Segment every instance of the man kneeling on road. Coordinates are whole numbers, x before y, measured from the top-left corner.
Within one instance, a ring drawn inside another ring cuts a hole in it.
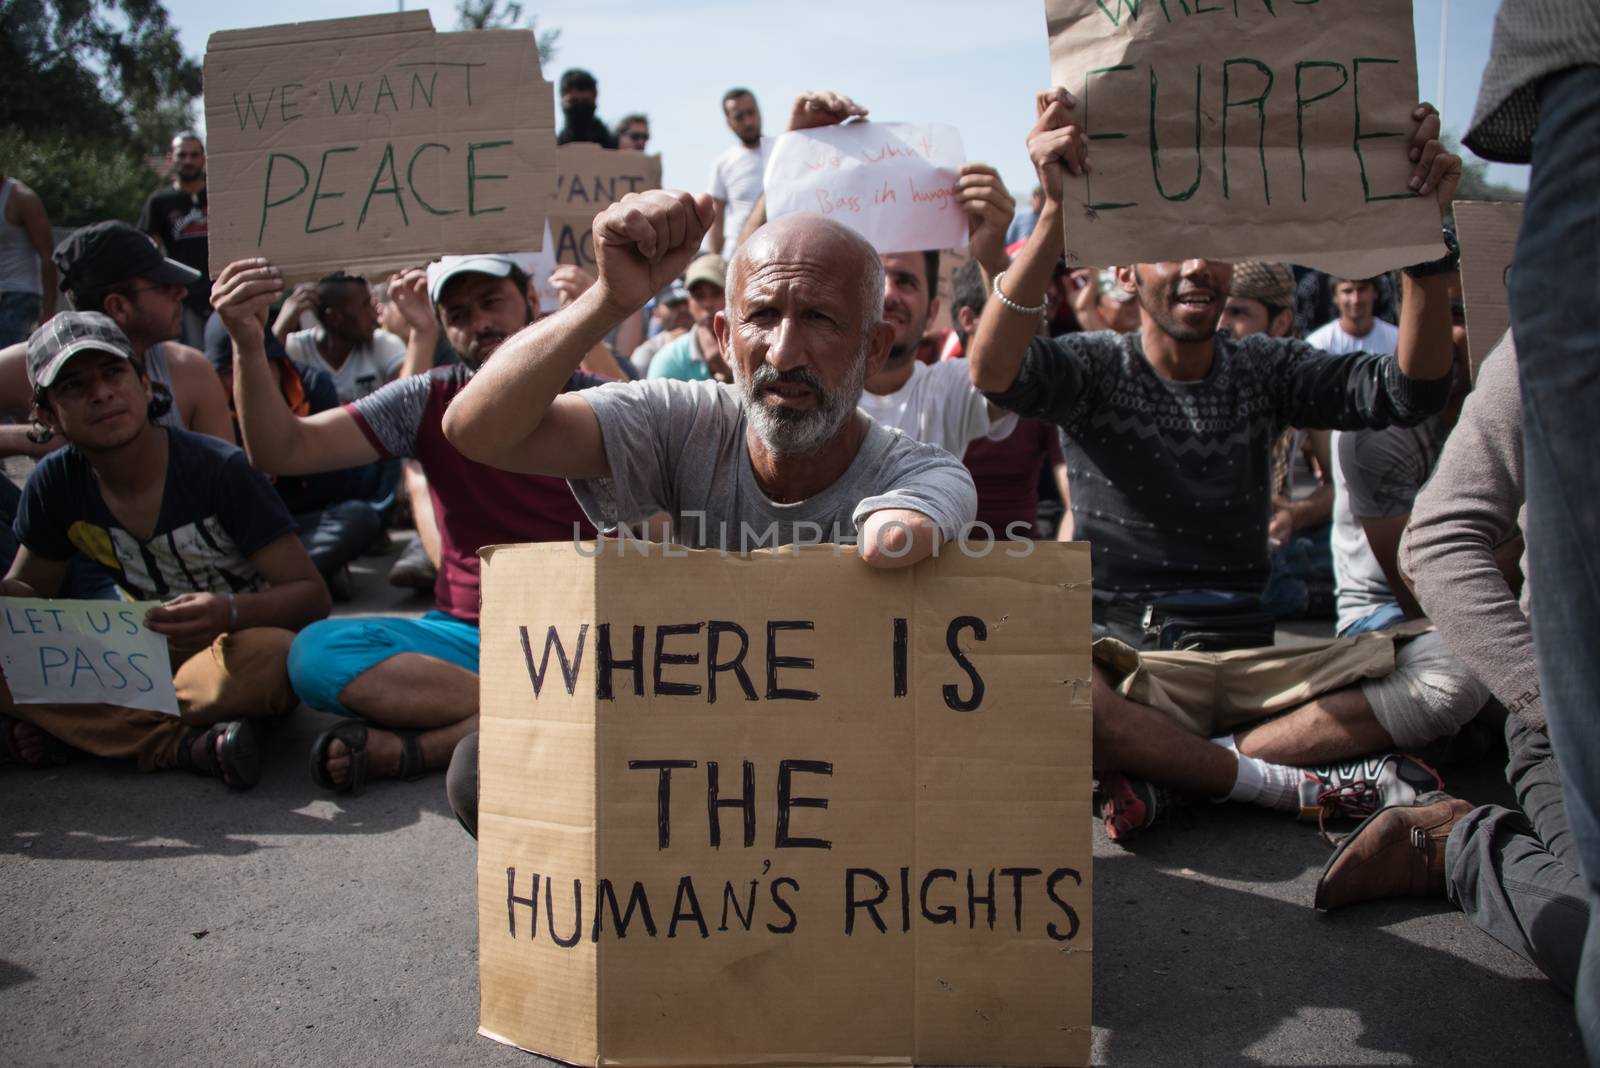
[[[445,416],[445,435],[470,457],[505,468],[565,477],[596,526],[611,527],[666,511],[681,542],[693,548],[749,549],[743,531],[775,532],[778,545],[803,541],[805,530],[831,532],[837,541],[856,534],[858,554],[872,567],[908,566],[931,555],[941,542],[958,537],[976,513],[976,491],[957,457],[883,428],[856,410],[866,376],[883,364],[895,330],[882,320],[884,273],[874,249],[849,229],[818,216],[795,214],[766,225],[741,245],[728,269],[727,307],[714,318],[714,330],[734,372],[734,384],[657,379],[558,396],[560,386],[594,342],[639,308],[685,266],[713,218],[709,197],[655,191],[627,196],[593,223],[600,280],[564,313],[520,335],[462,392]],[[451,767],[450,800],[470,831],[476,824],[476,739],[463,745]]]
[[[234,445],[159,423],[172,399],[166,389],[155,390],[122,331],[100,312],[65,312],[38,329],[29,341],[27,371],[34,388],[35,418],[69,443],[43,460],[28,479],[15,525],[21,547],[0,589],[8,597],[56,597],[70,559],[81,552],[112,572],[127,597],[164,600],[144,618],[149,628],[168,637],[180,716],[108,705],[16,704],[0,683],[0,752],[23,764],[46,766],[77,747],[105,757],[135,758],[144,771],[177,766],[220,777],[232,788],[249,788],[260,778],[260,752],[250,719],[285,714],[297,705],[285,667],[293,631],[328,613],[328,592],[295,533],[295,524],[271,487]]]
[[[1217,328],[1231,281],[1232,265],[1196,259],[1121,267],[1118,280],[1140,303],[1139,331],[1036,338],[1043,296],[1064,245],[1062,188],[1087,170],[1087,139],[1073,118],[1074,99],[1060,88],[1041,95],[1028,146],[1047,196],[1038,227],[995,287],[973,337],[969,363],[974,382],[1001,406],[1063,427],[1076,535],[1093,543],[1095,631],[1138,648],[1155,645],[1146,625],[1168,597],[1190,593],[1217,600],[1258,595],[1267,577],[1271,444],[1284,427],[1351,429],[1415,423],[1443,407],[1451,389],[1452,349],[1448,279],[1455,257],[1407,268],[1397,356],[1357,353],[1334,358],[1290,338],[1218,336]],[[1168,796],[1150,783],[1288,810],[1346,809],[1347,799],[1403,801],[1438,778],[1413,759],[1392,756],[1325,769],[1311,766],[1420,743],[1414,722],[1462,724],[1479,710],[1469,695],[1419,717],[1411,706],[1441,698],[1403,665],[1394,671],[1391,649],[1376,664],[1354,645],[1321,651],[1321,657],[1347,656],[1353,666],[1334,672],[1309,669],[1302,653],[1242,650],[1225,657],[1268,659],[1245,676],[1256,691],[1232,695],[1237,716],[1224,715],[1221,694],[1195,698],[1194,708],[1161,711],[1118,690],[1137,673],[1138,655],[1097,656],[1094,678],[1095,753],[1109,835],[1117,837],[1153,821]],[[1461,172],[1461,161],[1440,145],[1438,113],[1422,104],[1407,150],[1413,163],[1412,189],[1447,209]],[[1226,680],[1227,668],[1196,653],[1167,653],[1165,657],[1192,657],[1216,673],[1197,693]],[[1276,667],[1271,696],[1259,689]]]
[[[593,533],[566,484],[555,478],[509,474],[470,460],[443,438],[441,416],[475,371],[513,334],[533,321],[524,274],[509,257],[488,255],[448,257],[428,271],[428,297],[462,363],[399,379],[341,407],[299,418],[286,405],[267,362],[256,314],[283,291],[282,275],[266,260],[243,260],[223,268],[212,299],[236,346],[234,389],[241,432],[254,464],[275,475],[307,475],[395,458],[416,458],[423,468],[439,531],[441,564],[436,585],[436,610],[419,619],[389,617],[324,620],[296,636],[288,667],[296,690],[310,707],[347,718],[320,736],[310,753],[313,779],[335,792],[360,792],[370,774],[413,778],[446,764],[458,740],[477,726],[480,589],[477,550],[491,543],[572,538],[576,527]],[[586,388],[602,380],[569,372],[555,388]]]

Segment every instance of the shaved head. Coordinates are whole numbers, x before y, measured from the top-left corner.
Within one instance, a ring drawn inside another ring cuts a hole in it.
[[[863,326],[868,332],[883,319],[884,273],[878,252],[860,235],[844,225],[816,214],[798,213],[780,217],[765,224],[740,245],[729,266],[729,295],[740,292],[744,278],[751,265],[772,262],[813,262],[838,273],[835,278],[859,278]]]

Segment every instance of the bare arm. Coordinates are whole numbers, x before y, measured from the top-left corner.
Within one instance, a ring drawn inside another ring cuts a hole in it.
[[[0,584],[0,595],[16,597],[54,597],[59,592],[69,561],[54,561],[34,554],[25,545],[19,547],[8,573]]]
[[[870,566],[887,569],[910,566],[931,556],[942,539],[940,528],[934,520],[920,512],[907,509],[882,509],[871,513],[864,521],[857,546],[859,555]]]
[[[559,294],[561,310],[568,308],[595,284],[596,278],[578,265],[562,264],[552,272],[549,280],[551,285]],[[631,377],[622,369],[610,348],[603,339],[590,348],[579,364],[579,369],[590,374],[627,382]],[[639,316],[635,314],[623,319],[624,328],[628,321],[638,322]]]
[[[1401,370],[1409,377],[1432,382],[1450,373],[1453,356],[1448,274],[1416,279],[1403,273],[1397,359]],[[1440,140],[1440,115],[1428,104],[1420,104],[1413,115],[1420,122],[1412,137],[1409,152],[1415,164],[1410,186],[1420,195],[1435,194],[1442,219],[1449,208],[1463,170],[1460,157],[1445,150]]]
[[[0,349],[0,416],[26,421],[32,415],[32,389],[29,384],[26,367],[27,353],[27,343],[22,341]]]
[[[19,203],[21,222],[29,241],[40,259],[41,299],[40,323],[47,321],[55,314],[58,287],[57,270],[52,258],[54,243],[48,216],[42,201],[33,190],[23,187],[27,195]]]
[[[401,378],[426,373],[434,367],[434,357],[439,335],[440,326],[427,294],[426,270],[412,269],[395,276],[388,282],[388,298],[396,306],[409,329],[405,358],[398,373]]]
[[[658,190],[626,196],[594,219],[593,235],[599,270],[599,279],[560,314],[546,318],[508,339],[452,403],[444,415],[445,436],[468,457],[506,469],[573,478],[605,477],[609,471],[597,418],[581,395],[561,395],[563,386],[584,357],[625,316],[637,313],[649,297],[678,275],[696,251],[710,221],[711,198]]]
[[[234,397],[245,448],[253,465],[270,474],[309,474],[362,465],[378,460],[379,454],[342,406],[302,418],[295,415],[286,404],[268,362],[257,314],[282,292],[282,275],[263,258],[229,263],[215,282],[212,299],[232,339],[235,352]]]
[[[1000,288],[1013,303],[1030,307],[1040,305],[1064,246],[1061,195],[1067,175],[1079,176],[1087,172],[1087,141],[1081,129],[1071,121],[1075,100],[1063,89],[1058,88],[1039,95],[1037,102],[1038,119],[1028,138],[1028,148],[1045,192],[1045,201],[1032,236],[1007,269]],[[1015,382],[1029,344],[1041,325],[1037,315],[1018,313],[996,300],[987,301],[973,336],[969,354],[969,371],[976,386],[987,391],[1003,391]]]
[[[146,612],[145,623],[152,630],[190,643],[210,642],[223,633],[258,627],[278,627],[294,631],[326,616],[332,604],[326,586],[295,533],[286,533],[249,557],[270,587],[263,591],[237,594],[183,593]]]
[[[213,367],[203,354],[187,346],[168,343],[168,357],[174,385],[174,401],[179,407],[179,413],[187,429],[234,443],[233,420],[222,381]]]
[[[1408,619],[1422,618],[1424,613],[1404,578],[1398,563],[1399,547],[1410,513],[1403,515],[1376,519],[1361,517],[1360,521],[1369,545],[1383,572],[1391,592]]]

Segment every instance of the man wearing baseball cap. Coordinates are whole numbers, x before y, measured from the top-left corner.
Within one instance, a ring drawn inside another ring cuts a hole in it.
[[[651,363],[663,348],[680,338],[694,325],[694,319],[689,307],[689,293],[682,283],[675,280],[656,294],[652,316],[657,332],[634,349],[629,359],[635,373],[640,377],[646,377]]]
[[[328,613],[328,592],[294,532],[294,523],[266,480],[233,444],[159,423],[170,400],[153,389],[126,336],[108,316],[95,312],[64,312],[37,330],[28,343],[26,368],[34,399],[34,419],[68,442],[38,464],[25,485],[14,529],[21,545],[0,590],[13,597],[57,597],[69,561],[81,553],[111,571],[128,599],[163,602],[143,615],[145,626],[167,637],[180,716],[108,705],[15,703],[0,685],[0,753],[24,764],[43,767],[72,746],[106,757],[135,759],[144,771],[176,766],[219,777],[232,788],[250,788],[260,777],[260,755],[251,720],[286,713],[297,704],[285,669],[293,631]]]
[[[415,458],[424,472],[439,534],[440,567],[435,589],[436,609],[420,619],[382,617],[323,621],[297,635],[288,666],[296,691],[308,705],[347,718],[319,738],[312,751],[313,778],[326,789],[356,793],[371,776],[413,777],[446,765],[457,740],[476,728],[478,705],[479,548],[492,543],[595,536],[565,481],[556,478],[508,473],[467,459],[442,436],[443,412],[476,371],[508,337],[533,321],[525,271],[509,255],[452,256],[431,265],[423,276],[435,318],[464,362],[396,380],[340,408],[300,418],[286,406],[269,369],[255,315],[284,291],[281,273],[266,260],[252,259],[227,265],[216,280],[212,301],[235,343],[234,396],[245,444],[255,465],[275,475],[303,475],[395,458]],[[419,272],[412,272],[390,291],[400,300],[415,301]],[[440,327],[409,313],[414,343],[432,347],[421,334]],[[604,380],[575,372],[565,388],[587,388]]]
[[[149,381],[170,393],[173,403],[162,419],[164,425],[180,427],[232,441],[232,425],[222,383],[201,352],[173,340],[180,335],[187,286],[200,276],[192,268],[164,257],[148,237],[124,222],[106,221],[80,228],[56,248],[53,259],[61,278],[60,285],[77,311],[103,313],[121,330]],[[24,366],[25,347],[19,344],[0,352],[0,414],[25,419],[33,399]],[[0,437],[0,455],[45,451]]]
[[[714,379],[721,382],[732,382],[732,376],[712,328],[712,322],[716,314],[724,310],[727,262],[720,254],[704,254],[692,261],[685,271],[684,280],[694,325],[680,337],[664,346],[649,363],[647,377],[685,380]]]

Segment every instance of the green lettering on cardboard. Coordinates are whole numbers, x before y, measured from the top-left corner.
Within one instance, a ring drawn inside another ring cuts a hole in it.
[[[1127,8],[1129,21],[1138,19],[1140,0],[1113,0],[1116,9],[1108,8],[1105,0],[1096,0],[1097,7],[1101,10],[1114,26],[1121,26],[1120,20],[1123,8]]]
[[[1089,124],[1089,79],[1096,75],[1135,70],[1132,64],[1120,64],[1114,66],[1092,69],[1086,73],[1082,97],[1084,109],[1084,128],[1087,129]],[[1086,207],[1092,211],[1121,209],[1136,206],[1136,202],[1093,202],[1089,176],[1086,172],[1084,176]],[[1087,138],[1092,141],[1101,140],[1123,139],[1128,136],[1125,132],[1088,133]]]
[[[505,210],[504,206],[492,208],[478,209],[476,205],[476,184],[481,181],[494,180],[506,180],[509,175],[499,174],[482,175],[477,173],[476,153],[481,149],[489,149],[513,145],[511,140],[470,143],[468,147],[467,171],[468,175],[468,216],[501,212]]]
[[[373,114],[377,114],[381,105],[381,100],[385,95],[391,100],[391,110],[398,113],[398,103],[386,74],[381,74],[380,79],[380,86],[375,95]]]
[[[270,92],[258,115],[254,104],[253,92],[247,92],[247,101],[246,110],[241,112],[238,106],[237,93],[233,93],[233,103],[241,132],[246,128],[249,121],[255,120],[258,130],[262,128],[273,99],[277,91],[275,86]]]
[[[1207,8],[1201,6],[1202,0],[1197,0],[1193,12],[1195,14],[1219,12],[1223,10],[1220,6]]]
[[[1364,198],[1367,203],[1386,200],[1407,199],[1417,195],[1409,190],[1402,193],[1371,196],[1361,145],[1362,140],[1402,136],[1399,132],[1385,131],[1363,134],[1361,127],[1361,116],[1359,100],[1359,75],[1362,63],[1391,65],[1399,63],[1397,59],[1377,57],[1356,57],[1353,62],[1352,83],[1355,112],[1353,147],[1359,166]]]
[[[427,88],[422,88],[420,73],[414,71],[411,89],[410,107],[414,110],[418,91],[421,90],[426,105],[430,110],[433,106],[433,98],[436,87],[438,74],[435,70],[431,75],[429,84]]]
[[[1153,173],[1158,193],[1168,201],[1185,201],[1191,198],[1197,190],[1201,180],[1203,169],[1203,160],[1201,154],[1201,111],[1200,107],[1201,77],[1200,65],[1196,63],[1195,70],[1194,146],[1195,150],[1195,179],[1188,188],[1177,194],[1168,194],[1163,187],[1160,174],[1160,152],[1158,144],[1156,115],[1157,107],[1158,80],[1154,65],[1150,70],[1150,114],[1149,137]]]
[[[263,186],[263,204],[257,244],[261,245],[269,209],[288,203],[303,193],[309,184],[309,173],[305,165],[294,156],[284,153],[273,152],[268,155],[266,174]],[[275,164],[280,159],[289,161],[299,168],[302,178],[301,186],[287,197],[274,201],[270,196],[272,174]]]
[[[1303,202],[1307,199],[1306,184],[1307,169],[1304,148],[1304,129],[1303,116],[1305,108],[1342,90],[1349,80],[1349,74],[1344,65],[1338,62],[1306,60],[1296,63],[1295,74],[1297,137],[1297,149],[1299,160],[1301,197]],[[1341,82],[1333,88],[1311,97],[1303,96],[1303,71],[1313,68],[1327,68],[1339,70]]]
[[[309,234],[342,227],[343,221],[319,227],[313,227],[313,215],[319,199],[335,199],[344,197],[343,192],[337,193],[321,194],[320,189],[329,156],[338,153],[353,153],[357,151],[356,146],[336,146],[324,150],[319,167],[319,171],[311,200],[308,206],[305,225],[305,233]]]
[[[486,63],[453,62],[439,61],[427,61],[423,62],[398,63],[397,66],[406,68],[415,67],[459,67],[465,70],[465,83],[467,103],[470,107],[472,103],[471,78],[471,68],[487,66]]]
[[[301,83],[289,83],[282,86],[280,90],[280,113],[282,121],[286,123],[296,120],[305,116],[298,114],[291,115],[288,110],[291,105],[290,90],[304,87]]]
[[[420,145],[414,152],[408,164],[407,177],[407,185],[413,197],[424,210],[434,215],[442,216],[458,213],[462,209],[440,209],[435,207],[422,197],[415,187],[414,182],[414,169],[419,158],[424,151],[430,148],[437,148],[449,153],[450,149],[444,144],[430,142]]]
[[[1268,14],[1276,18],[1276,15],[1273,6],[1273,0],[1261,0]],[[1238,8],[1239,4],[1239,0],[1233,0],[1233,5],[1235,17],[1238,18],[1239,14]]]
[[[362,228],[373,196],[381,193],[393,196],[401,213],[403,224],[409,227],[409,220],[400,188],[395,163],[392,143],[386,143],[384,153],[374,174],[369,190],[358,218],[358,231]],[[378,183],[383,174],[386,166],[392,183],[380,188]]]
[[[360,97],[364,86],[364,82],[358,82],[353,100],[349,94],[348,82],[341,85],[336,93],[333,81],[329,79],[329,96],[335,116],[340,114],[342,110],[354,111],[359,104]],[[341,99],[347,107],[341,109]]]
[[[1275,79],[1272,70],[1259,60],[1243,57],[1225,60],[1223,64],[1222,179],[1223,198],[1229,198],[1228,155],[1227,129],[1229,112],[1232,107],[1255,104],[1258,111],[1258,152],[1262,171],[1264,195],[1267,205],[1271,203],[1269,177],[1264,154],[1265,112],[1265,101],[1271,90]],[[1266,76],[1267,80],[1260,96],[1237,101],[1232,100],[1230,75],[1231,67],[1240,64],[1251,64]]]

